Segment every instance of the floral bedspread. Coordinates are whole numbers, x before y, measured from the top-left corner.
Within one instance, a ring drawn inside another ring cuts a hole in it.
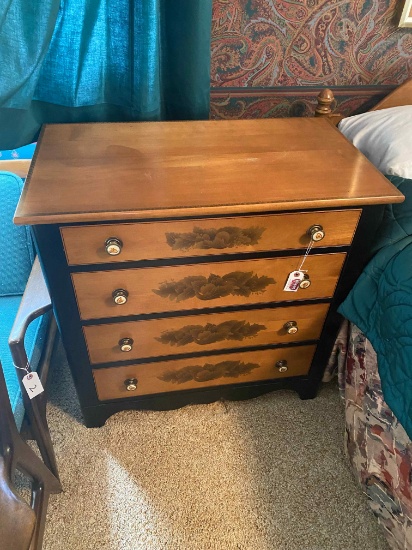
[[[326,381],[331,379],[334,370],[338,370],[339,385],[342,396],[345,400],[346,450],[353,472],[369,499],[370,507],[383,527],[390,547],[397,550],[412,548],[412,492],[411,487],[412,443],[402,426],[384,401],[377,366],[376,354],[367,338],[356,326],[345,321],[338,336],[324,379]]]

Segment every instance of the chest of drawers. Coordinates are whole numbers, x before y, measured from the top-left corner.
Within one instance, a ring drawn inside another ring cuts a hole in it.
[[[335,310],[352,285],[368,257],[368,246],[386,203],[403,201],[402,195],[327,122],[316,118],[243,121],[45,125],[14,222],[31,225],[87,427],[101,425],[109,415],[127,408],[172,408],[195,402],[209,402],[220,398],[243,399],[282,387],[296,389],[302,398],[315,397],[340,319]],[[286,290],[287,281],[294,279],[292,291]]]

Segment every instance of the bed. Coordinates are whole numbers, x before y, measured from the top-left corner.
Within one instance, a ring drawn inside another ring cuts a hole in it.
[[[383,528],[390,548],[397,549],[412,548],[412,495],[411,491],[412,441],[412,80],[409,80],[366,114],[344,118],[331,112],[330,105],[334,103],[331,91],[321,93],[317,115],[328,117],[405,195],[404,204],[386,207],[384,218],[372,244],[374,255],[340,309],[344,319],[323,379],[328,382],[337,371],[341,394],[345,401],[346,440],[345,447],[353,472],[368,497],[370,506]]]

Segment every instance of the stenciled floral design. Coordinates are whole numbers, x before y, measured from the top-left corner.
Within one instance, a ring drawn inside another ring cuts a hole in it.
[[[275,283],[275,279],[265,276],[259,276],[252,272],[247,272],[235,271],[221,276],[213,274],[207,276],[188,276],[179,281],[162,282],[158,289],[153,289],[154,293],[164,298],[179,302],[188,299],[196,297],[201,300],[211,300],[231,295],[249,297],[250,295],[264,292],[267,286]]]
[[[224,227],[220,229],[203,229],[198,227],[194,227],[193,232],[181,233],[170,232],[166,234],[166,239],[169,246],[174,250],[187,250],[191,248],[204,249],[220,249],[231,248],[241,246],[251,246],[258,243],[265,229],[264,227],[253,227],[243,229],[236,227]]]
[[[205,345],[221,341],[230,340],[241,341],[248,338],[253,338],[262,330],[266,329],[266,326],[257,324],[251,324],[245,321],[230,320],[217,324],[208,323],[205,325],[188,325],[176,330],[165,331],[156,340],[164,344],[175,346],[183,346],[193,343],[200,345]]]
[[[159,379],[165,382],[169,382],[177,384],[185,383],[190,381],[203,382],[214,380],[225,377],[237,378],[243,375],[247,375],[255,369],[260,367],[260,365],[255,363],[246,363],[239,361],[223,361],[215,364],[209,363],[202,365],[187,366],[175,371],[167,371],[160,376]]]

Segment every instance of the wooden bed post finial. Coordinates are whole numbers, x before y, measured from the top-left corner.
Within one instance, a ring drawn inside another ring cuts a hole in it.
[[[330,89],[323,89],[317,97],[318,106],[315,110],[315,116],[330,116],[334,110],[331,106],[335,101],[333,93]]]

